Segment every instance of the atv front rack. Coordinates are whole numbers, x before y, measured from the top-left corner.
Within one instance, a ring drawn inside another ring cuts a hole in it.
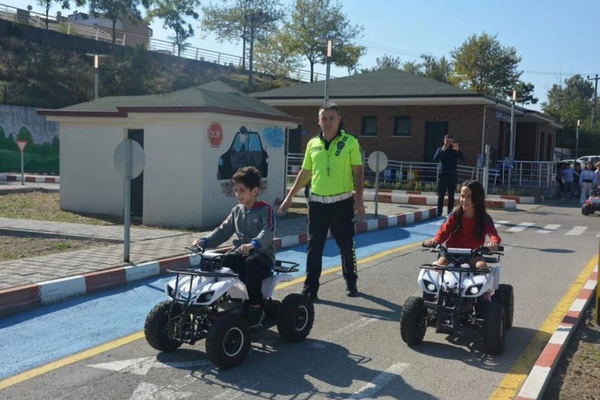
[[[288,273],[297,272],[299,271],[298,267],[299,263],[294,262],[277,260],[274,265],[273,270],[276,274],[283,273]],[[289,265],[290,266],[285,266],[285,265]]]

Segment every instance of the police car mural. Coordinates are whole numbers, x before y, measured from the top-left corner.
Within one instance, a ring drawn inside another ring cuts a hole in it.
[[[263,147],[262,141],[258,132],[250,131],[244,126],[241,126],[235,136],[228,150],[219,158],[218,165],[217,178],[219,181],[224,180],[230,180],[233,175],[239,168],[247,166],[254,166],[259,170],[263,178],[268,177],[268,167],[269,159],[268,154]]]

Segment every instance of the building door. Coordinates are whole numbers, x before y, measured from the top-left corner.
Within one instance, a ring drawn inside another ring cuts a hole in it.
[[[302,131],[302,126],[300,126],[296,129],[289,130],[288,137],[288,153],[302,153],[301,145]]]
[[[144,171],[139,176],[131,181],[131,190],[130,194],[131,202],[131,216],[142,217],[143,215],[143,183]],[[128,130],[128,138],[138,143],[144,149],[144,130],[138,129],[133,130]]]
[[[448,129],[448,123],[439,121],[432,121],[426,122],[425,143],[425,147],[424,162],[434,162],[433,158],[437,149],[438,148],[443,146],[444,137],[447,133]]]

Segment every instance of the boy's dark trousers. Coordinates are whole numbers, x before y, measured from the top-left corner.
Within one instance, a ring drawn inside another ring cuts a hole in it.
[[[322,257],[328,231],[330,229],[340,251],[344,279],[348,287],[356,287],[357,273],[355,251],[353,238],[355,233],[354,220],[354,198],[351,198],[330,204],[309,201],[308,225],[307,268],[307,275],[304,285],[309,288],[311,293],[316,294],[319,287],[319,280],[322,270]]]
[[[261,290],[262,284],[262,280],[270,275],[271,271],[271,260],[265,255],[259,252],[249,255],[239,254],[228,254],[223,262],[223,266],[231,269],[240,276],[240,280],[245,283],[248,292],[250,305],[257,305],[262,303],[263,296]]]
[[[456,189],[457,181],[457,174],[449,172],[439,172],[438,191],[437,215],[442,216],[444,202],[444,198],[446,190],[448,191],[448,214],[453,210],[454,206],[454,198]]]

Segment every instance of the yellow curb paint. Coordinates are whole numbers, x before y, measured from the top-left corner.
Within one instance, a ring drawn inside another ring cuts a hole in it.
[[[9,387],[79,361],[84,360],[135,341],[144,338],[144,332],[140,331],[133,334],[104,344],[68,357],[52,362],[6,379],[0,382],[0,390],[5,389]],[[394,253],[400,252],[420,245],[420,243],[413,244],[404,246],[396,249],[392,249],[358,260],[359,265],[368,263]],[[291,281],[278,285],[276,290],[278,290],[295,285],[304,281],[305,277],[300,277]],[[322,272],[321,276],[327,275],[341,271],[341,266],[337,266],[326,270]]]
[[[574,301],[585,284],[594,268],[597,264],[598,256],[594,256],[589,262],[583,271],[578,277],[562,299],[544,322],[529,344],[503,380],[499,384],[497,388],[488,400],[507,400],[515,398],[540,354],[566,314]]]
[[[143,331],[133,334],[82,352],[50,363],[14,376],[6,379],[0,382],[0,390],[4,389],[30,379],[77,362],[97,355],[132,342],[140,339],[144,337]]]

